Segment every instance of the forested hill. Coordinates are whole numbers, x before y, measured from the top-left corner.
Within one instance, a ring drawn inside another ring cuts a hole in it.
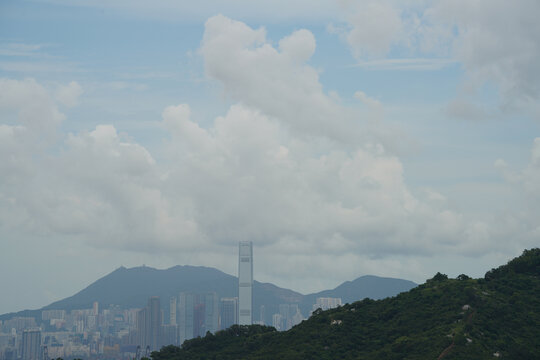
[[[487,272],[483,279],[471,279],[464,274],[453,280],[439,273],[422,285],[395,297],[377,301],[367,299],[327,311],[319,311],[310,318],[287,332],[278,333],[272,327],[254,326],[236,326],[206,337],[186,341],[181,348],[170,346],[152,354],[153,360],[194,359],[420,359],[540,359],[540,249],[532,249],[505,265]]]

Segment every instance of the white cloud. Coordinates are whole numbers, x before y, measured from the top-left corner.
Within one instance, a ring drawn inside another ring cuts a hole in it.
[[[456,99],[449,104],[446,111],[453,116],[471,119],[492,117],[499,113],[520,112],[539,119],[540,73],[536,64],[540,54],[540,26],[535,17],[540,11],[540,2],[533,0],[519,0],[514,2],[485,0],[473,1],[462,0],[410,1],[365,1],[357,2],[342,0],[341,5],[343,22],[327,26],[329,32],[339,34],[345,41],[358,62],[355,66],[370,70],[411,70],[420,71],[439,70],[451,64],[461,64],[465,77]],[[463,100],[471,98],[482,105],[476,107]],[[493,87],[497,96],[490,95]]]
[[[147,89],[147,85],[140,83],[131,82],[123,81],[112,81],[114,82],[109,82],[105,84],[105,86],[111,89],[119,91],[122,90],[129,90],[142,91]]]
[[[523,182],[524,187],[530,197],[537,200],[540,199],[540,138],[535,138],[532,146],[531,153],[530,161],[527,167],[523,172],[522,176]]]
[[[344,9],[349,27],[343,34],[352,51],[354,56],[359,59],[364,57],[379,56],[384,56],[390,50],[391,46],[400,40],[403,29],[403,24],[400,9],[391,5],[388,1],[363,1],[359,2],[343,1]]]
[[[540,2],[533,0],[522,0],[511,2],[500,0],[481,0],[477,1],[451,0],[401,2],[389,1],[343,2],[345,25],[330,26],[331,32],[339,33],[345,38],[353,54],[359,61],[358,66],[378,70],[437,70],[455,61],[462,64],[466,77],[462,91],[466,97],[482,92],[485,86],[495,86],[499,95],[499,108],[505,111],[524,111],[537,117],[540,94],[540,73],[536,62],[540,55],[540,23],[535,19],[540,11]],[[396,54],[416,54],[434,56],[438,59],[420,57],[411,59],[386,58],[392,49]],[[460,115],[479,117],[478,111],[464,108],[464,102],[460,100]],[[451,111],[457,110],[457,102],[449,105]],[[364,60],[371,57],[378,59]]]
[[[540,13],[540,3],[533,0],[521,0],[510,3],[502,0],[463,1],[451,1],[443,0],[437,2],[427,13],[427,17],[434,23],[434,27],[444,26],[449,27],[456,26],[457,34],[451,44],[455,58],[463,63],[472,85],[477,87],[487,82],[493,81],[498,85],[502,98],[503,105],[510,105],[519,99],[537,99],[540,95],[540,73],[537,66],[537,60],[540,55],[540,39],[537,35],[540,31],[540,25],[536,19],[536,14]]]
[[[358,92],[355,92],[354,97],[361,101],[364,104],[372,108],[376,108],[377,109],[382,107],[382,106],[381,102],[375,99],[368,96],[364,92],[360,91],[356,91]]]
[[[63,121],[65,117],[58,109],[54,101],[47,90],[33,79],[26,79],[21,81],[8,79],[0,79],[0,108],[14,112],[15,116],[4,119],[7,125],[13,125],[17,122],[21,126],[33,136],[32,142],[42,142],[50,138],[53,134],[57,126]]]
[[[93,7],[125,13],[146,18],[150,17],[172,21],[194,22],[198,23],[218,13],[233,14],[238,18],[261,21],[278,22],[288,21],[292,22],[301,20],[314,21],[320,21],[331,15],[337,15],[334,0],[319,0],[316,7],[310,0],[260,0],[256,2],[248,0],[236,0],[232,2],[225,0],[208,0],[203,3],[196,3],[173,0],[156,0],[151,4],[146,1],[136,0],[92,0],[75,2],[71,0],[33,0],[41,2],[70,6]]]
[[[282,53],[290,57],[294,61],[300,63],[308,61],[315,52],[316,44],[315,39],[313,35],[309,30],[302,29],[292,33],[290,36],[285,37],[279,41],[279,48]]]
[[[60,63],[56,61],[0,61],[0,70],[7,72],[23,73],[23,75],[34,73],[61,73],[80,72],[82,71],[77,64],[71,63]]]
[[[394,59],[380,59],[365,61],[360,61],[355,64],[354,67],[359,67],[371,70],[391,70],[424,71],[439,70],[456,62],[450,59],[434,58],[410,58],[398,59],[392,58]]]
[[[14,43],[7,43],[3,44],[0,44],[0,56],[11,56],[26,57],[30,57],[38,55],[38,51],[46,46],[43,44],[36,44]]]
[[[506,236],[516,229],[519,217],[498,221],[469,218],[451,208],[444,195],[432,190],[418,196],[407,186],[402,161],[388,150],[393,141],[379,141],[366,126],[372,114],[343,106],[336,98],[325,93],[319,79],[317,70],[307,64],[317,47],[313,33],[303,29],[284,37],[276,48],[266,38],[266,31],[218,15],[207,21],[201,49],[207,75],[222,85],[224,93],[236,102],[225,114],[203,125],[194,121],[189,104],[170,105],[163,110],[161,126],[171,132],[157,156],[111,124],[101,124],[88,131],[50,137],[54,143],[48,147],[35,147],[34,142],[47,132],[54,134],[64,115],[59,112],[57,104],[74,105],[81,89],[75,82],[66,86],[56,98],[43,86],[33,80],[0,80],[0,108],[14,111],[17,115],[0,126],[0,172],[10,175],[0,178],[0,235],[7,238],[41,236],[68,239],[72,248],[86,244],[95,248],[166,254],[179,262],[205,261],[205,265],[219,266],[219,250],[235,246],[238,240],[253,240],[260,251],[258,261],[272,276],[281,277],[294,271],[324,278],[335,273],[342,274],[341,279],[358,275],[355,265],[357,261],[369,261],[362,269],[373,268],[368,258],[380,258],[397,273],[415,262],[398,263],[392,256],[447,254],[473,256],[531,243],[526,236],[509,245]],[[540,152],[535,144],[530,167],[522,175],[524,187],[534,193]],[[354,96],[365,106],[380,111],[382,103],[359,90]],[[530,218],[528,227],[535,228],[537,221]],[[276,260],[287,264],[275,270]]]
[[[265,114],[282,120],[296,132],[307,135],[325,136],[334,140],[347,142],[356,141],[360,133],[359,119],[355,119],[350,111],[338,105],[331,97],[324,93],[318,77],[317,70],[305,64],[315,49],[315,41],[312,34],[307,30],[299,30],[280,41],[280,51],[274,48],[266,39],[265,29],[261,28],[256,30],[250,28],[245,24],[220,15],[210,18],[206,23],[205,32],[200,50],[204,58],[206,72],[209,77],[218,81],[222,84],[226,94],[234,100],[259,110]]]
[[[27,172],[9,172],[17,177],[2,185],[0,205],[4,221],[2,231],[68,237],[99,248],[126,249],[145,252],[197,253],[210,246],[219,248],[243,239],[253,240],[259,246],[275,250],[263,262],[278,256],[282,243],[288,243],[308,254],[318,254],[322,248],[337,255],[347,252],[385,256],[397,253],[432,253],[441,249],[457,251],[465,244],[459,235],[478,236],[477,226],[470,227],[462,216],[438,205],[437,209],[413,196],[404,182],[402,164],[396,157],[388,155],[381,144],[365,144],[350,152],[340,145],[327,152],[316,139],[300,137],[286,128],[280,120],[243,105],[233,105],[225,116],[216,118],[212,126],[206,129],[193,122],[189,105],[184,104],[165,108],[163,114],[163,126],[171,131],[172,137],[166,148],[168,158],[159,165],[144,147],[119,135],[113,125],[99,125],[92,131],[70,134],[63,141],[63,150],[59,155],[29,153],[12,165]],[[2,138],[15,136],[23,127],[4,125],[0,132]]]
[[[58,102],[67,107],[75,107],[78,103],[78,99],[83,92],[82,88],[77,82],[73,81],[68,84],[59,86],[55,94],[55,98]]]
[[[482,107],[464,99],[455,99],[450,102],[446,105],[445,111],[449,116],[462,119],[471,119],[480,120],[488,118],[489,114],[487,110]]]

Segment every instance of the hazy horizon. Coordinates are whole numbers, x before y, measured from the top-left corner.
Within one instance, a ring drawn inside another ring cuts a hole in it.
[[[232,274],[215,267],[199,265],[183,265],[179,264],[164,268],[158,268],[146,265],[147,264],[143,264],[127,267],[122,265],[110,271],[103,276],[94,280],[87,284],[81,284],[81,287],[65,297],[39,306],[35,308],[28,308],[2,313],[0,315],[4,314],[13,313],[26,310],[38,310],[56,301],[61,300],[76,294],[103,278],[120,269],[130,270],[138,268],[147,268],[160,271],[166,271],[178,267],[200,267],[214,269],[230,276],[238,277],[238,274]],[[259,281],[255,276],[254,281],[263,284],[267,284],[269,283],[278,287],[299,293],[304,296],[328,290],[332,290],[343,284],[356,280],[363,277],[373,276],[375,277],[411,281],[408,279],[404,279],[392,277],[386,277],[373,274],[365,274],[349,279],[345,279],[328,288],[322,288],[309,292],[302,292],[292,288],[287,288],[276,283]]]
[[[306,294],[330,288],[363,275],[399,278],[421,283],[438,272],[477,277],[540,243],[540,40],[540,1],[391,0],[322,1],[316,6],[306,0],[249,2],[212,0],[203,5],[165,0],[150,3],[126,1],[10,0],[0,3],[0,244],[0,314],[38,307],[69,296],[122,265],[168,268],[177,264],[214,267],[230,274],[237,274],[237,241],[254,241],[254,278]]]

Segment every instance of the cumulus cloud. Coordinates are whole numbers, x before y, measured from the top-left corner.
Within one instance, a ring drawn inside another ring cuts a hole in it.
[[[488,118],[489,115],[487,111],[482,107],[464,99],[455,99],[446,105],[445,112],[450,116],[456,118],[469,120],[471,119],[480,120]]]
[[[392,45],[400,40],[403,27],[400,9],[393,6],[387,1],[363,1],[359,2],[345,1],[341,2],[345,10],[348,28],[344,29],[336,29],[336,32],[341,33],[346,40],[352,51],[355,57],[359,59],[363,57],[382,56],[386,55]]]
[[[315,50],[316,42],[309,30],[298,30],[283,38],[276,49],[266,38],[266,31],[217,15],[207,21],[201,49],[208,76],[222,84],[224,93],[236,102],[226,113],[203,126],[192,119],[192,108],[185,103],[168,106],[163,110],[161,126],[171,134],[163,143],[159,160],[150,151],[109,124],[101,124],[90,130],[59,136],[52,148],[17,147],[19,143],[31,142],[32,129],[43,127],[54,129],[64,117],[57,109],[58,97],[33,80],[3,80],[0,92],[0,107],[14,109],[18,115],[11,122],[0,125],[0,148],[4,173],[11,174],[0,179],[0,231],[5,237],[29,233],[61,237],[96,247],[175,255],[185,261],[216,259],[217,250],[233,246],[240,240],[252,240],[261,251],[260,263],[270,267],[278,259],[290,259],[289,264],[275,272],[296,268],[298,273],[353,273],[352,264],[368,257],[387,258],[399,254],[461,254],[472,255],[504,249],[508,244],[499,228],[486,220],[469,218],[449,207],[443,195],[431,190],[420,197],[407,186],[403,165],[398,157],[387,150],[387,144],[376,139],[368,141],[353,109],[345,107],[324,92],[316,70],[306,63]],[[379,108],[383,105],[361,91],[354,95],[365,106]],[[534,149],[532,167],[537,165],[538,151]],[[75,94],[77,86],[67,85]]]
[[[176,167],[169,174],[167,182],[181,184],[186,196],[190,197],[200,228],[206,230],[206,236],[216,241],[253,240],[257,245],[270,247],[283,242],[290,242],[302,247],[304,252],[315,253],[334,239],[339,239],[351,251],[367,252],[380,254],[405,251],[430,252],[439,246],[459,245],[460,240],[454,236],[468,226],[459,215],[447,210],[439,212],[415,198],[404,184],[402,165],[396,157],[387,155],[381,145],[367,144],[351,153],[338,148],[325,155],[318,154],[316,143],[300,139],[284,131],[276,120],[241,105],[232,106],[226,116],[217,118],[212,128],[206,130],[199,127],[185,116],[186,105],[168,108],[164,113],[164,122],[171,123],[171,116],[176,115],[184,130],[177,135],[188,135],[194,129],[206,145],[202,147],[181,136],[177,138],[182,149],[175,161]]]
[[[302,29],[292,33],[290,36],[285,37],[279,41],[279,48],[283,54],[287,55],[294,61],[301,63],[305,62],[310,59],[315,51],[316,45],[315,39],[312,33],[306,29]]]
[[[355,141],[359,135],[359,119],[355,119],[348,109],[341,108],[329,95],[325,94],[320,83],[317,70],[305,63],[315,50],[315,39],[309,30],[299,30],[279,41],[279,49],[274,48],[266,38],[266,33],[263,28],[253,29],[241,22],[219,15],[211,18],[206,22],[204,35],[200,50],[203,56],[207,75],[221,83],[226,94],[234,100],[259,110],[267,115],[281,119],[288,126],[298,133],[307,135],[324,136],[339,141]]]
[[[532,146],[531,153],[530,161],[527,167],[523,172],[522,176],[522,180],[524,184],[524,188],[528,193],[533,198],[537,200],[540,199],[540,138],[535,138]]]
[[[370,57],[386,57],[392,49],[398,54],[433,56],[449,58],[462,64],[466,77],[462,91],[467,98],[477,92],[482,92],[485,86],[496,86],[499,94],[499,109],[505,111],[525,111],[536,116],[539,108],[537,104],[540,94],[540,73],[536,62],[540,55],[540,25],[535,16],[540,12],[540,2],[533,0],[521,0],[510,3],[502,0],[483,0],[477,1],[457,0],[440,0],[431,2],[423,1],[415,2],[379,1],[343,2],[345,25],[329,27],[332,31],[341,34],[346,40],[353,54],[364,67],[385,65],[393,69],[414,69],[414,67],[400,67],[400,63],[410,59],[393,59],[366,61]],[[449,105],[449,110],[459,117],[476,117],[483,116],[459,99]],[[426,63],[445,64],[449,62],[425,59]]]
[[[519,203],[519,212],[513,213],[508,215],[509,219],[515,230],[510,236],[521,243],[529,247],[538,246],[538,242],[540,238],[540,225],[537,214],[540,212],[540,138],[535,138],[532,144],[529,161],[527,165],[522,169],[516,170],[503,159],[499,159],[495,162],[495,166],[500,170],[505,179],[515,190],[517,194],[516,198]]]
[[[443,26],[456,28],[457,32],[451,43],[453,54],[464,66],[472,86],[480,86],[489,81],[493,81],[498,85],[502,98],[502,105],[512,106],[517,101],[536,99],[540,96],[540,73],[536,64],[540,53],[540,39],[537,35],[540,31],[540,25],[536,20],[536,16],[540,11],[540,3],[533,0],[522,0],[511,3],[499,0],[495,1],[486,0],[473,2],[467,1],[451,1],[443,0],[435,3],[433,7],[426,12],[426,16],[435,28]]]
[[[60,112],[49,91],[43,86],[32,79],[19,80],[5,79],[0,79],[0,112],[3,116],[0,124],[0,171],[1,175],[0,180],[0,191],[11,204],[15,200],[8,190],[23,191],[24,184],[31,182],[36,170],[32,165],[33,157],[40,154],[55,141],[57,127],[66,117]]]
[[[55,97],[58,102],[67,107],[75,107],[78,103],[78,99],[83,91],[81,86],[77,82],[73,81],[66,85],[59,86],[55,93]]]
[[[374,98],[370,97],[365,93],[361,91],[357,91],[356,93],[355,91],[354,97],[367,106],[372,109],[378,110],[382,110],[382,106],[381,102]]]
[[[46,132],[50,129],[54,129],[66,117],[60,113],[56,104],[47,90],[33,79],[29,78],[24,80],[0,79],[0,106],[4,109],[11,109],[17,113],[17,119],[9,119],[10,124],[16,121],[29,130]]]

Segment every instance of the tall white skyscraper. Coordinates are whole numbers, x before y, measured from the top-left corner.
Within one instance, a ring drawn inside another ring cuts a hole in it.
[[[248,241],[239,242],[239,273],[238,277],[239,285],[238,295],[239,311],[239,325],[252,325],[252,298],[253,276],[253,255],[252,242]]]

